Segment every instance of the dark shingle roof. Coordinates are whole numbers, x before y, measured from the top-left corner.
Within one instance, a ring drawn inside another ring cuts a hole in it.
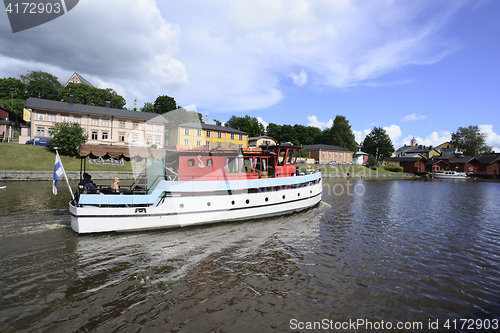
[[[217,125],[213,125],[202,123],[187,122],[177,126],[180,127],[197,128],[197,129],[201,127],[201,129],[216,131],[222,131],[231,133],[244,134],[249,134],[246,132],[242,131],[228,127]]]
[[[464,164],[469,162],[474,158],[470,156],[462,156],[464,157],[457,158],[450,161],[448,162],[451,164]]]
[[[500,160],[500,156],[492,155],[494,156],[475,156],[474,159],[478,160],[480,163],[485,164],[489,164],[494,162],[498,160]]]
[[[307,150],[305,151],[316,150],[323,150],[342,151],[351,152],[351,151],[345,148],[337,146],[332,145],[320,144],[316,144],[314,145],[306,145],[302,147],[305,149]]]
[[[166,119],[161,115],[154,113],[141,112],[124,109],[118,109],[105,107],[95,106],[48,100],[31,97],[26,100],[24,104],[25,108],[31,109],[66,112],[72,114],[84,114],[114,117],[118,117],[132,119],[137,119],[147,121],[154,120],[152,121],[167,123]]]
[[[426,160],[425,159],[424,157],[414,157],[408,156],[410,157],[403,156],[399,157],[390,157],[385,159],[386,162],[390,161],[399,162],[416,162],[422,159]]]

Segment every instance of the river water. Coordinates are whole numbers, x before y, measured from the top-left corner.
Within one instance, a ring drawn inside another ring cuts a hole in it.
[[[51,182],[2,182],[8,187],[0,191],[0,331],[9,332],[287,332],[291,331],[396,332],[460,331],[467,330],[500,332],[500,182],[448,180],[325,180],[323,203],[305,212],[283,217],[184,229],[135,233],[76,236],[69,226],[70,217],[67,211],[69,191],[60,184],[58,197],[51,194]]]

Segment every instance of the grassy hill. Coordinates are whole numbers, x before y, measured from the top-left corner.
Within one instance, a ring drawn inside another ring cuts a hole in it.
[[[16,144],[0,143],[0,170],[33,171],[54,171],[55,154],[49,151],[43,146],[22,145]],[[123,166],[111,165],[97,165],[87,163],[86,171],[132,171],[131,164],[130,162],[125,161]],[[61,160],[66,171],[80,171],[80,160],[73,157],[61,156]]]

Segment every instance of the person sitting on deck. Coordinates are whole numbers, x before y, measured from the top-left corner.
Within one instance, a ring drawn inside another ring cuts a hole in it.
[[[119,184],[120,178],[115,176],[114,178],[114,182],[111,186],[111,189],[113,193],[118,193],[120,192],[118,182]]]
[[[90,193],[99,193],[96,186],[95,185],[92,181],[91,179],[91,175],[87,173],[84,173],[83,175],[83,179],[79,182],[78,187],[84,191],[84,193],[87,193],[87,191]]]

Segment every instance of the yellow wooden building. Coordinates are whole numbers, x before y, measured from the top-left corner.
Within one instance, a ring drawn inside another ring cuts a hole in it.
[[[207,147],[208,149],[221,148],[247,148],[249,135],[248,133],[231,128],[217,125],[213,125],[202,123],[198,123],[188,122],[170,129],[169,138],[169,146],[177,146],[178,148],[189,149],[200,147]]]

